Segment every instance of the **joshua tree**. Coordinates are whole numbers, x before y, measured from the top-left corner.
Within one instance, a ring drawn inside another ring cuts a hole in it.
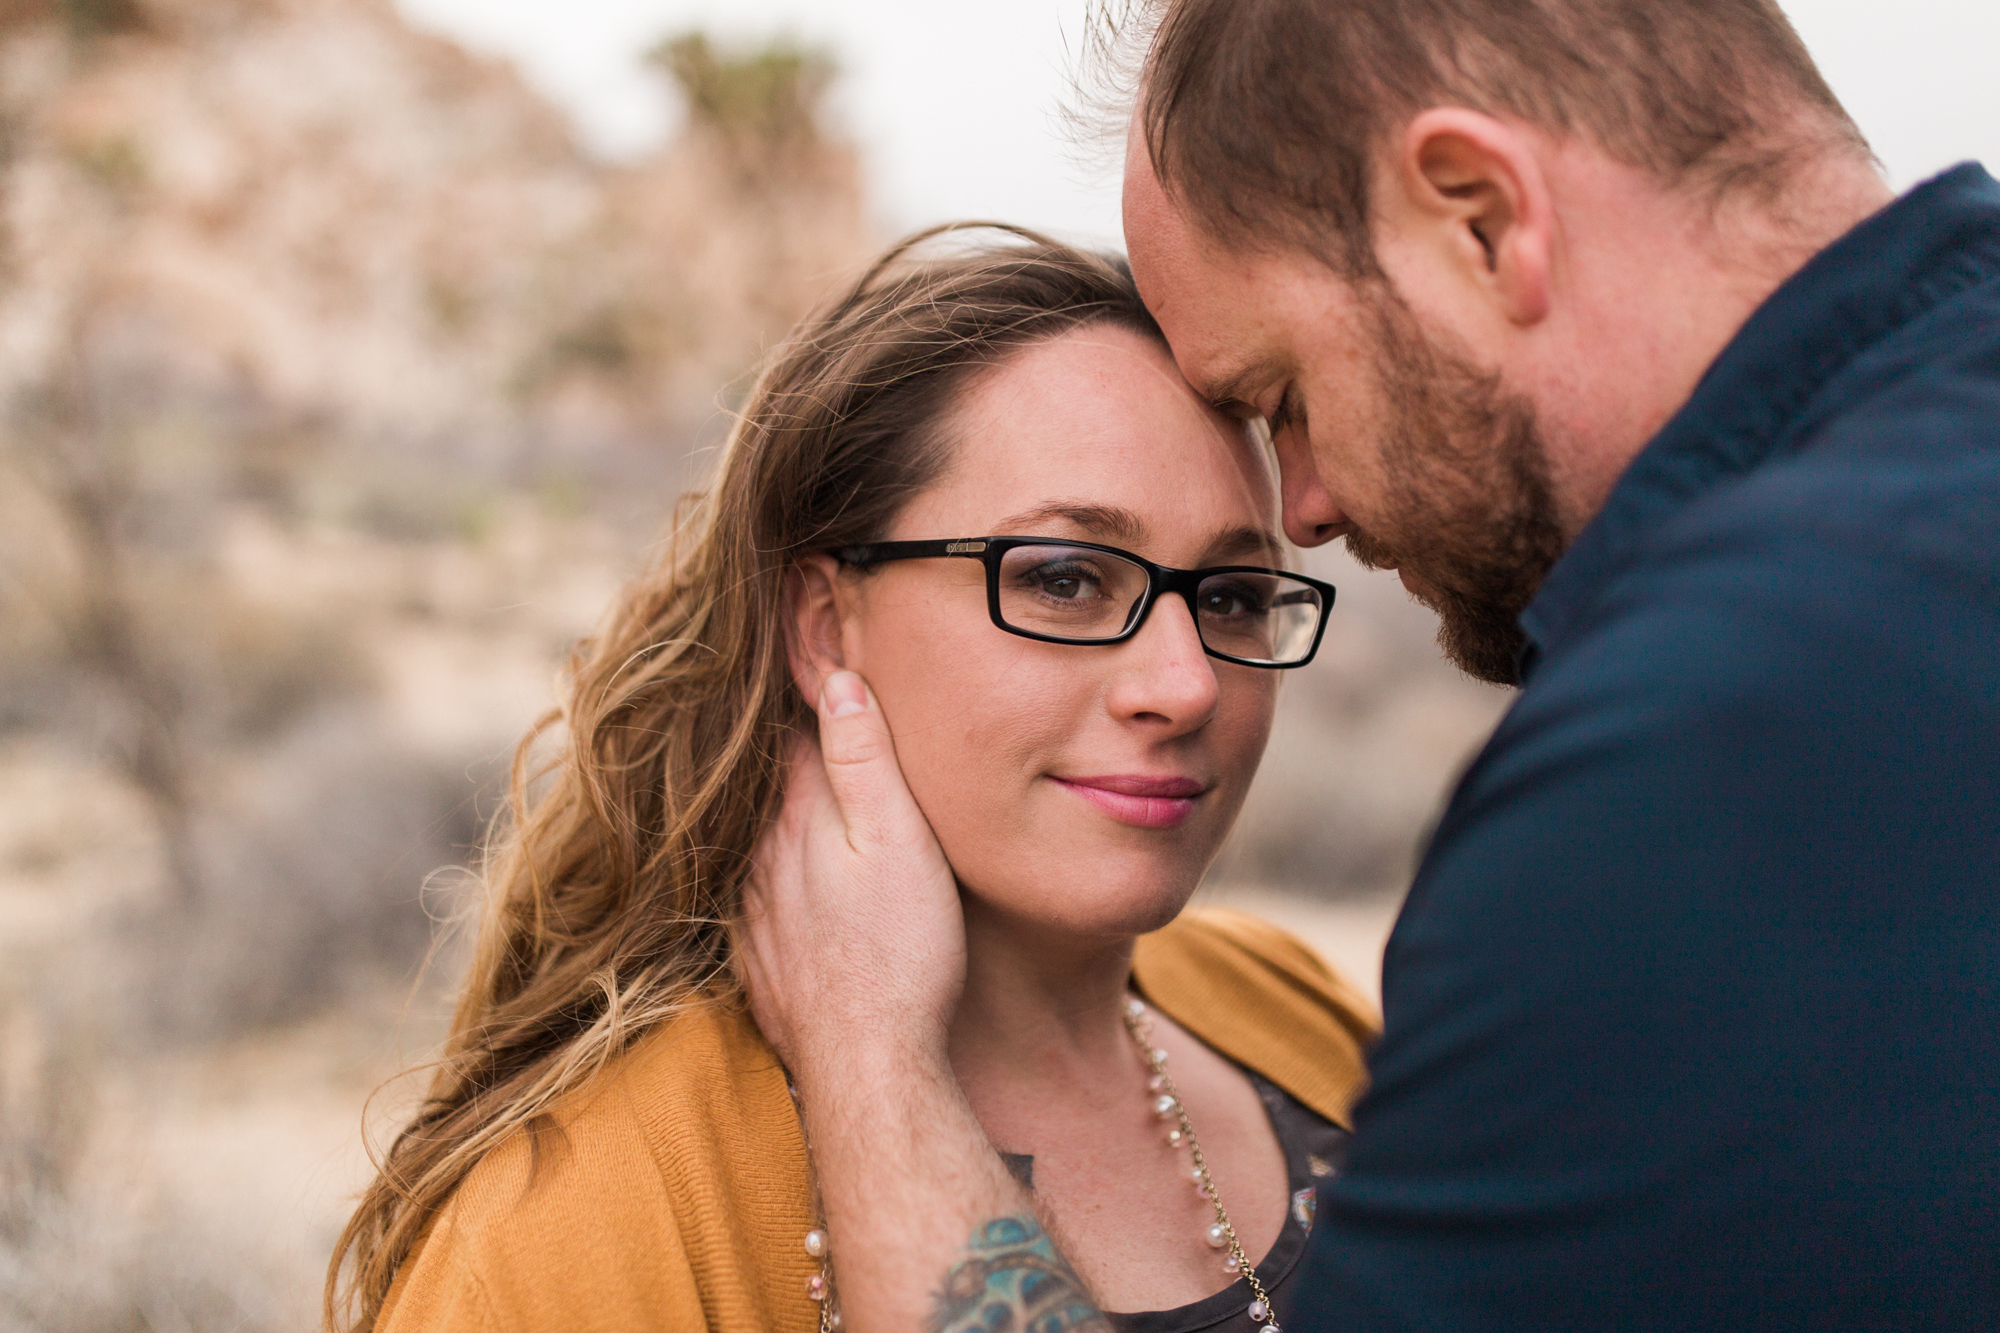
[[[661,43],[650,53],[651,62],[671,76],[685,96],[693,129],[714,138],[724,148],[744,187],[766,191],[776,184],[775,176],[797,167],[821,142],[819,118],[824,98],[838,71],[827,53],[780,40],[746,52],[719,52],[702,32],[691,32]]]

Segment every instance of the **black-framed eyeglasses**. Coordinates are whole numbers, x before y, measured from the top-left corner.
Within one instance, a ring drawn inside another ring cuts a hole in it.
[[[1336,592],[1332,584],[1287,571],[1258,566],[1223,566],[1186,570],[1158,565],[1128,551],[1096,543],[1060,541],[1042,537],[999,536],[942,540],[885,542],[844,548],[834,553],[844,564],[864,568],[892,561],[955,557],[981,560],[985,568],[989,610],[994,625],[1012,634],[1046,642],[1083,645],[1115,645],[1136,636],[1161,594],[1178,593],[1188,605],[1205,651],[1218,659],[1255,667],[1283,669],[1307,665],[1318,649]]]

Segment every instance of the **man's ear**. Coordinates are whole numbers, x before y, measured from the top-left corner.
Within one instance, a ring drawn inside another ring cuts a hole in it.
[[[1489,115],[1463,108],[1434,108],[1418,114],[1406,128],[1394,170],[1406,205],[1416,219],[1429,224],[1447,262],[1459,270],[1458,277],[1489,293],[1507,320],[1521,326],[1539,323],[1549,312],[1554,229],[1553,202],[1534,144],[1515,128]]]
[[[787,573],[785,581],[785,623],[788,664],[795,683],[809,703],[817,708],[826,675],[845,667],[844,625],[838,580],[843,568],[834,556],[814,552],[801,558]]]

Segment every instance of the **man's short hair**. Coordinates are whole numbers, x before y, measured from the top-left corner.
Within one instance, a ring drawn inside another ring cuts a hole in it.
[[[1564,135],[1582,133],[1619,161],[1722,195],[1744,186],[1776,190],[1799,155],[1838,146],[1866,155],[1867,146],[1774,0],[1156,0],[1143,6],[1158,23],[1141,74],[1145,141],[1158,177],[1206,229],[1229,241],[1300,243],[1354,277],[1380,273],[1369,228],[1369,187],[1376,154],[1408,118],[1431,106],[1456,105],[1518,119]]]

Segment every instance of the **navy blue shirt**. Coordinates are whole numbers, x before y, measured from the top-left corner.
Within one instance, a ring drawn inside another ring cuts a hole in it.
[[[1970,164],[1919,187],[1818,255],[1753,315],[1556,567],[1527,613],[1526,688],[1452,798],[1386,952],[1385,1023],[1343,1174],[1323,1187],[1304,1297],[1290,1331],[1654,1330],[2000,1330],[2000,185]]]

